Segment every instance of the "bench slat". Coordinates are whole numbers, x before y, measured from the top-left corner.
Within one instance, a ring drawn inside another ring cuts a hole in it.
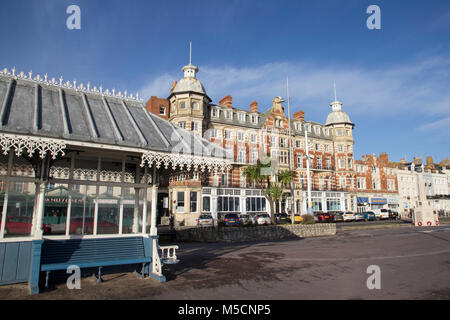
[[[137,259],[119,260],[90,262],[86,262],[78,264],[47,264],[41,265],[41,271],[46,271],[65,270],[71,265],[76,265],[81,268],[98,267],[120,265],[132,264],[145,263],[150,263],[150,259],[148,258],[146,259]]]

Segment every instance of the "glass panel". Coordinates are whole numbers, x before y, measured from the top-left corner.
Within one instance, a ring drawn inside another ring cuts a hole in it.
[[[8,164],[9,156],[4,154],[0,152],[0,175],[5,176],[7,175]]]
[[[33,220],[33,212],[35,197],[35,184],[27,182],[10,182],[9,184],[8,201],[4,237],[27,236],[31,235],[32,224]],[[0,198],[3,198],[5,192],[2,192]],[[20,192],[14,191],[20,189]]]
[[[68,184],[57,184],[53,185],[48,185],[45,191],[44,210],[44,214],[43,223],[51,229],[51,235],[64,235],[66,228],[67,213],[69,205],[69,198],[71,197],[73,202],[76,203],[82,201],[83,195],[76,191],[70,190]]]
[[[34,178],[35,176],[35,172],[30,162],[25,159],[26,158],[14,156],[13,163],[11,173],[12,176],[17,176],[30,177]]]
[[[98,215],[97,234],[118,234],[119,228],[120,199],[121,193],[121,188],[119,187],[99,186],[98,205]]]
[[[131,233],[133,233],[134,216],[135,200],[135,189],[133,188],[124,188],[126,187],[122,188],[123,196],[123,214],[122,233],[126,234]],[[142,229],[142,223],[141,221],[140,226]]]
[[[75,168],[73,174],[73,178],[76,180],[83,180],[96,181],[97,179],[97,173],[98,159],[97,157],[85,158],[81,158],[78,156],[75,157],[75,162],[74,166]]]
[[[72,193],[71,211],[69,231],[69,235],[92,235],[93,233],[94,214],[95,208],[96,186],[84,185],[75,185],[71,187],[73,188]]]
[[[113,182],[120,182],[122,177],[122,162],[117,160],[113,160],[107,159],[102,158],[101,164],[100,177],[100,181]]]

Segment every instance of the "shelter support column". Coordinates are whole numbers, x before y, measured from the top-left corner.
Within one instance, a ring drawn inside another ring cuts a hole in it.
[[[34,234],[34,239],[38,240],[43,238],[43,226],[45,199],[45,189],[46,183],[44,182],[38,182],[40,183],[36,183],[37,195],[37,204],[35,214],[36,214],[35,221],[35,225],[33,226]]]
[[[152,183],[152,190],[151,211],[151,222],[150,235],[152,236],[156,236],[157,234],[157,228],[156,224],[157,212],[156,213],[157,207],[157,199],[158,187],[156,181],[156,167],[154,164],[153,168]]]

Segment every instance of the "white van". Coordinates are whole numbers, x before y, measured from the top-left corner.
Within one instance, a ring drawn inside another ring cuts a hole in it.
[[[377,219],[380,220],[385,219],[389,219],[389,213],[387,209],[375,209],[371,210],[375,213]]]

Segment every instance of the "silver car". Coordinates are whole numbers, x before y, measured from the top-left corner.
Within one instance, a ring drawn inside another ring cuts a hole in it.
[[[258,214],[256,218],[257,222],[257,224],[260,224],[267,225],[272,223],[271,219],[269,215],[270,214],[265,213],[263,214]]]
[[[201,214],[197,220],[197,227],[210,227],[214,226],[214,221],[213,217],[209,214]]]
[[[247,214],[241,214],[239,215],[240,223],[245,224],[256,224],[256,219],[253,215]]]

